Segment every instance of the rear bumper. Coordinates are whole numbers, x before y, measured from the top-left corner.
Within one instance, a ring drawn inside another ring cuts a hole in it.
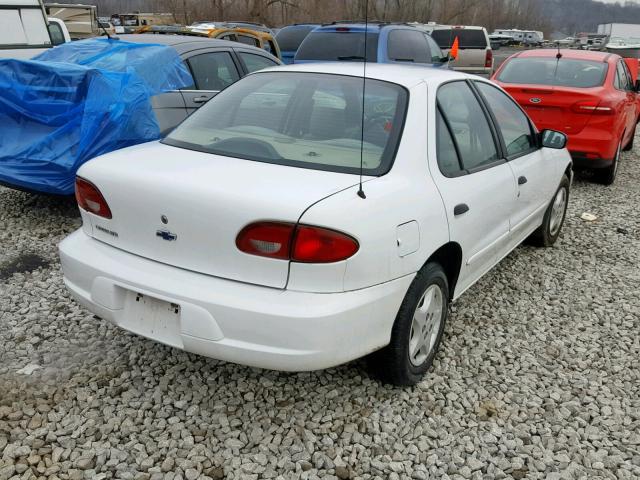
[[[414,275],[361,290],[341,293],[319,294],[276,289],[240,283],[183,270],[130,254],[95,240],[79,230],[65,239],[59,247],[65,285],[79,303],[98,316],[134,333],[183,350],[222,360],[263,368],[291,371],[306,371],[327,368],[361,357],[388,344],[396,314]],[[133,304],[140,295],[179,306],[179,313],[160,326],[152,312],[141,314],[140,307]]]
[[[604,159],[600,158],[596,159],[591,158],[587,158],[578,154],[574,155],[572,152],[573,167],[580,169],[595,169],[606,168],[611,166],[613,161],[612,159]]]
[[[615,156],[621,134],[612,131],[612,128],[595,128],[588,125],[577,134],[569,134],[567,147],[573,159],[575,167],[584,168],[604,168],[611,165],[612,160]]]
[[[463,73],[479,75],[488,78],[493,72],[493,67],[462,67],[452,66],[453,70]]]

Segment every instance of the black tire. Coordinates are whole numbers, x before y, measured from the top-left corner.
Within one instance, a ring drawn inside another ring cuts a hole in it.
[[[629,141],[625,147],[623,149],[625,152],[633,150],[634,140],[637,128],[637,123],[635,127],[634,125],[634,129]]]
[[[409,386],[414,385],[420,381],[425,373],[431,367],[441,341],[448,313],[449,293],[448,281],[444,271],[438,263],[429,262],[418,273],[409,288],[401,305],[394,324],[389,345],[369,357],[369,366],[373,374],[380,378],[383,382],[398,386]],[[432,285],[440,292],[442,304],[441,314],[435,337],[435,341],[428,352],[427,357],[416,366],[410,357],[410,340],[412,332],[414,315],[423,297]]]
[[[564,222],[569,199],[570,187],[570,182],[568,177],[564,175],[557,190],[548,206],[544,216],[542,225],[529,237],[529,243],[541,247],[551,247],[557,240],[561,232]],[[564,206],[562,210],[562,216],[559,218],[555,216],[554,205],[562,190],[564,190],[565,194]],[[553,222],[558,220],[559,224]]]
[[[596,170],[594,178],[599,183],[605,185],[610,185],[614,183],[617,174],[621,152],[622,139],[619,144],[614,158],[611,165],[605,168]]]

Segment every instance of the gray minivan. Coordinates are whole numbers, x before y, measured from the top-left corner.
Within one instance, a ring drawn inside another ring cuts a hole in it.
[[[185,88],[152,97],[152,104],[163,136],[168,133],[191,113],[223,89],[250,73],[265,68],[280,65],[280,60],[260,48],[229,41],[196,36],[148,33],[150,34],[130,34],[117,36],[122,40],[130,42],[163,44],[174,48],[181,57],[190,71],[194,80],[194,84]]]

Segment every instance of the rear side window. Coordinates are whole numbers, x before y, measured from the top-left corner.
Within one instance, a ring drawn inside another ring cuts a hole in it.
[[[630,76],[627,71],[626,66],[623,61],[619,61],[617,65],[616,75],[615,80],[615,87],[621,90],[632,90],[632,84]]]
[[[527,57],[523,58],[513,58],[505,64],[497,79],[502,83],[563,86],[577,88],[589,88],[603,85],[607,72],[607,64],[603,62],[563,58],[558,60],[554,57],[545,58]]]
[[[276,38],[282,52],[295,52],[311,30],[317,27],[315,26],[296,26],[294,27],[284,28],[277,33]]]
[[[477,98],[467,83],[463,81],[459,81],[446,84],[440,87],[437,94],[438,106],[449,127],[463,166],[465,170],[470,171],[486,166],[497,161],[499,158],[493,135],[486,116]]]
[[[401,61],[419,63],[432,63],[432,57],[425,37],[422,32],[409,30],[394,30],[389,33],[388,40],[388,56],[391,61]]]
[[[238,34],[237,37],[237,41],[244,44],[259,47],[259,43],[258,40],[252,37],[246,35],[242,35]]]
[[[484,30],[480,29],[444,29],[440,30],[434,30],[431,34],[431,36],[441,48],[449,49],[457,36],[459,43],[459,48],[464,49],[484,49],[488,46]]]
[[[526,154],[537,148],[532,129],[527,117],[513,101],[504,93],[497,88],[482,82],[475,82],[476,85],[488,103],[494,115],[505,144],[506,145],[507,155],[510,158]]]
[[[365,32],[349,31],[344,32],[311,32],[302,43],[295,57],[296,60],[337,61],[364,61],[365,55]],[[377,62],[378,34],[368,33],[366,42],[367,50],[366,60],[369,62]]]
[[[198,90],[220,91],[239,79],[239,76],[230,54],[226,52],[217,52],[213,53],[206,53],[190,57],[188,61]]]
[[[244,52],[238,52],[238,53],[247,68],[248,74],[266,68],[272,67],[278,64],[269,59],[263,56]]]
[[[453,139],[451,132],[443,117],[439,107],[437,110],[437,121],[436,126],[437,136],[436,143],[438,164],[441,171],[445,176],[450,177],[457,176],[463,171]]]
[[[57,46],[58,45],[65,43],[65,38],[62,30],[59,24],[51,22],[48,27],[51,36],[52,44]]]

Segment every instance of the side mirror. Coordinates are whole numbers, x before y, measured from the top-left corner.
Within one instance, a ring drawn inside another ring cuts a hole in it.
[[[567,143],[567,136],[563,133],[558,131],[552,130],[544,130],[540,133],[541,139],[541,145],[546,148],[561,149],[565,148]]]

